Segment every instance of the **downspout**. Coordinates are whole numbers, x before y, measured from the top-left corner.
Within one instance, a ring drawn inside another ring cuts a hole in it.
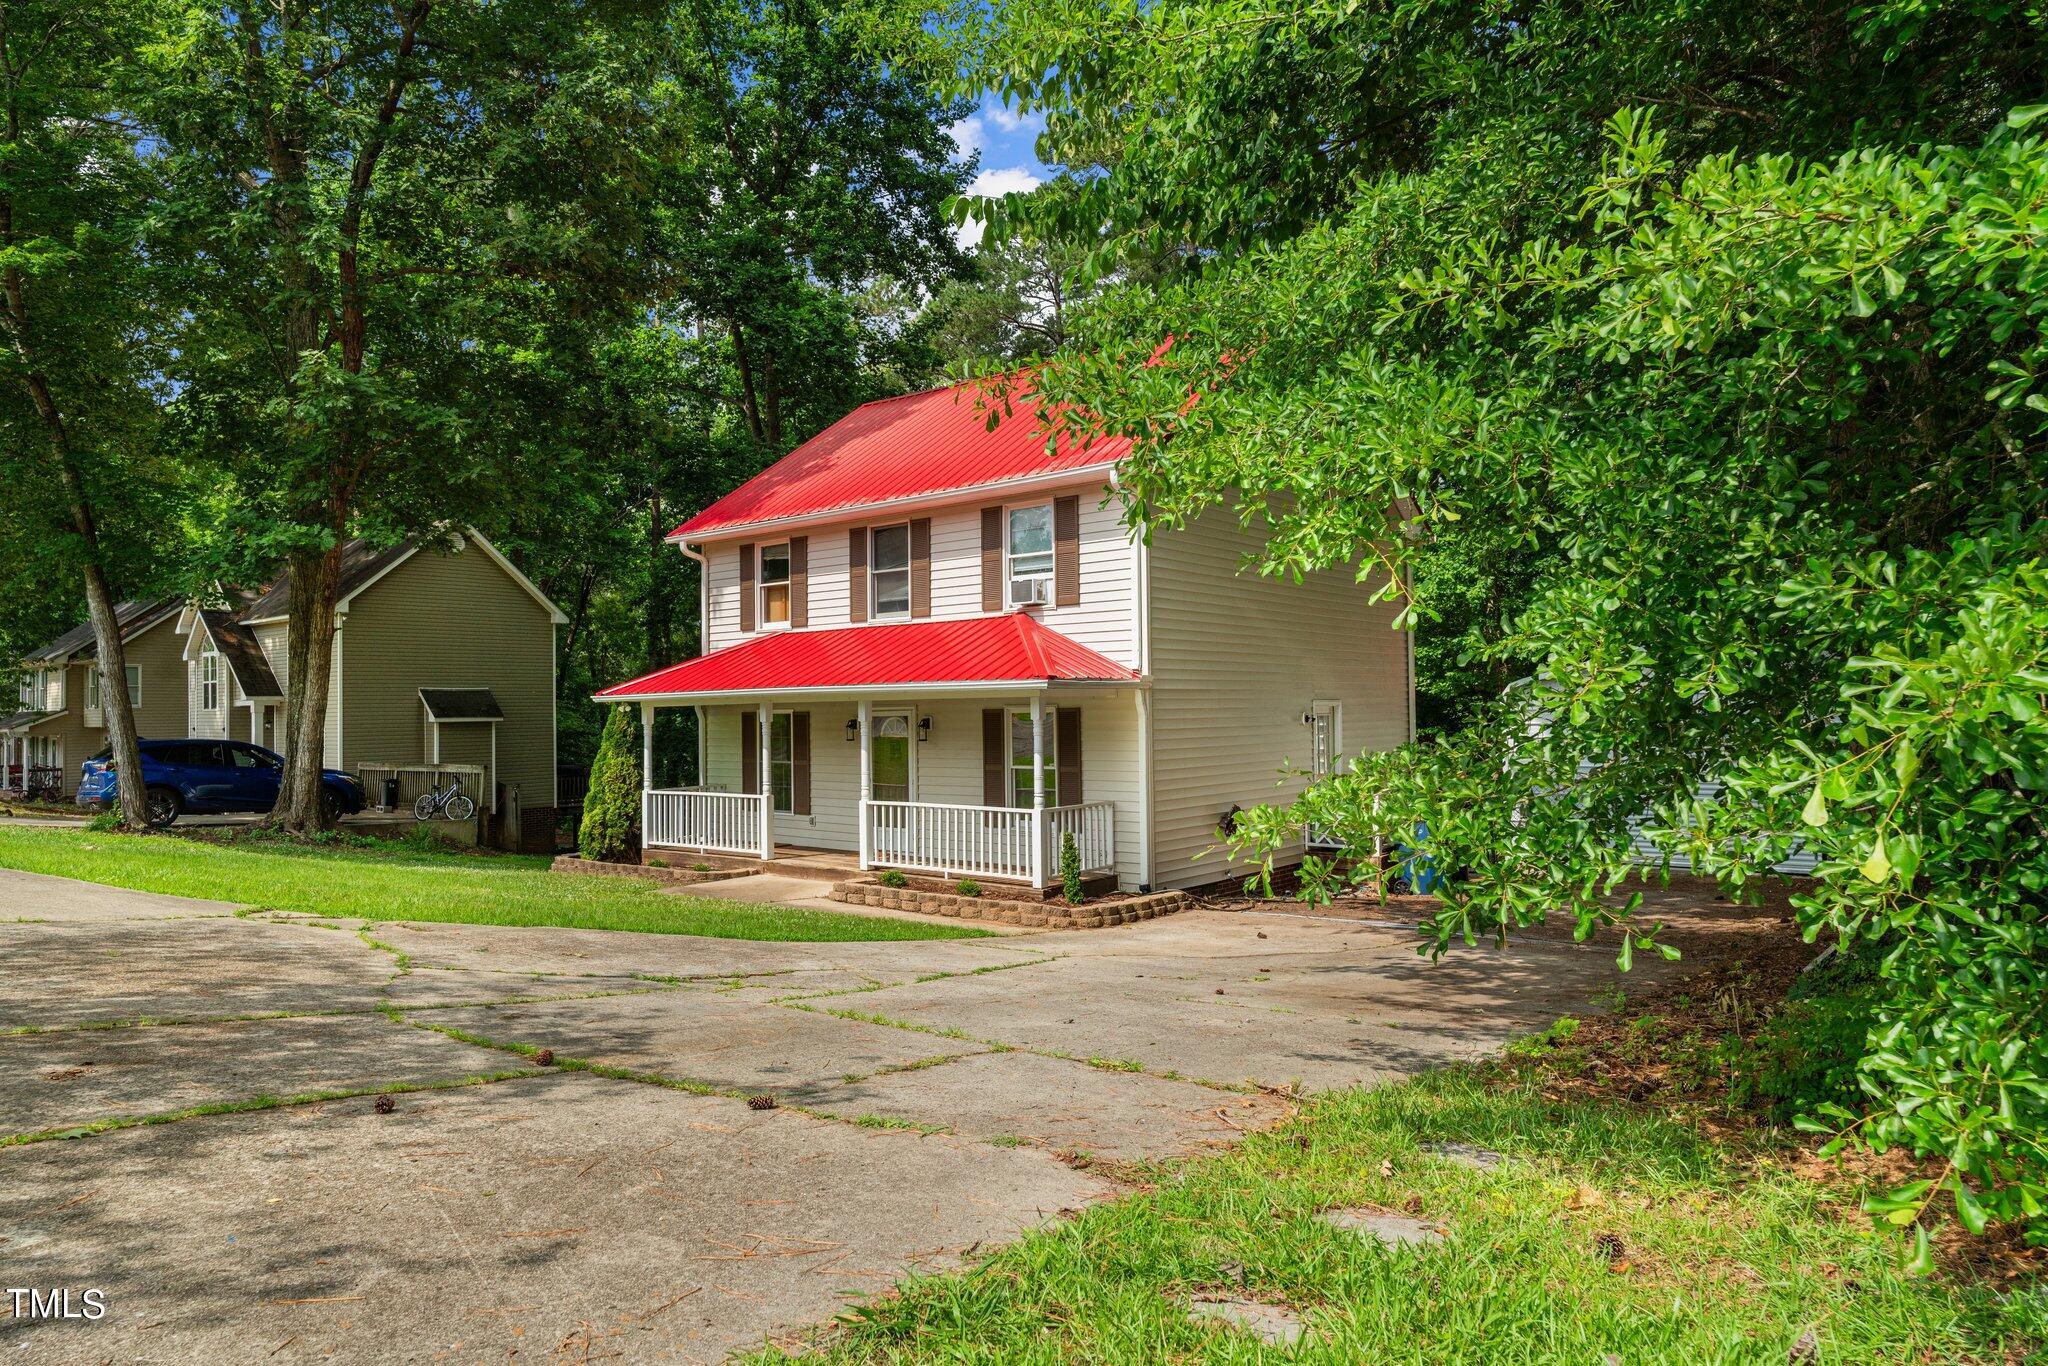
[[[708,561],[702,551],[693,548],[685,541],[677,540],[675,543],[684,555],[696,561],[699,567],[699,605],[698,640],[699,658],[707,653],[708,631]],[[706,709],[701,703],[692,706],[696,724],[696,772],[695,785],[701,788],[707,784]]]

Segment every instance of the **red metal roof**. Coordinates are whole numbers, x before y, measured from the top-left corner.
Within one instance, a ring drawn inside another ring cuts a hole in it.
[[[864,404],[677,528],[671,538],[695,540],[764,522],[813,517],[874,504],[983,487],[1031,477],[1112,466],[1130,450],[1125,438],[1105,438],[1078,446],[1064,434],[1049,454],[1040,410],[1019,378],[1005,414],[991,430],[988,416],[1004,409],[981,383],[970,383]]]
[[[826,630],[777,630],[599,692],[598,700],[621,701],[682,695],[845,689],[950,683],[1013,683],[1065,681],[1136,682],[1135,672],[1047,627],[1023,611],[1005,615],[863,626]]]

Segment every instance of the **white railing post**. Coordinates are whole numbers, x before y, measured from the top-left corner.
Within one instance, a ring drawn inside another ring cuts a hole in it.
[[[654,703],[643,702],[639,707],[642,726],[642,764],[643,792],[653,790],[654,744]]]
[[[1030,877],[1033,886],[1041,888],[1049,884],[1046,876],[1048,865],[1046,842],[1046,826],[1044,792],[1044,710],[1042,693],[1034,693],[1031,698],[1030,719],[1032,738],[1032,815],[1030,821]]]
[[[774,840],[772,794],[772,726],[773,710],[771,701],[763,700],[758,706],[758,771],[760,779],[760,841],[759,856],[764,862],[772,860],[774,853]]]
[[[856,740],[859,747],[859,868],[864,871],[872,867],[874,860],[874,843],[872,823],[872,759],[870,735],[871,702],[863,697],[858,704],[857,733]]]

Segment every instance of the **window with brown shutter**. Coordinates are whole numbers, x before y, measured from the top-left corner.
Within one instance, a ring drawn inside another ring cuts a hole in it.
[[[856,527],[849,530],[849,619],[855,623],[864,623],[868,618],[868,527]]]
[[[992,708],[982,711],[984,762],[984,782],[983,805],[993,807],[1008,806],[1009,731],[1007,710],[1000,708]]]
[[[808,626],[808,537],[795,536],[790,539],[788,550],[789,580],[789,623],[794,628],[803,628]]]
[[[931,518],[912,519],[910,526],[910,613],[913,618],[927,618],[931,616]]]
[[[756,630],[756,598],[755,589],[754,544],[748,543],[739,546],[740,593],[740,628],[744,633]]]
[[[1054,503],[1054,605],[1060,607],[1076,606],[1080,601],[1080,565],[1079,548],[1080,526],[1080,500],[1078,496],[1058,497]]]
[[[811,753],[811,714],[805,710],[791,713],[792,815],[811,815],[812,760]]]
[[[1004,510],[1000,505],[981,509],[981,550],[982,610],[986,612],[1001,612],[1005,609],[1004,574]]]
[[[761,790],[760,784],[758,715],[751,710],[740,715],[741,781],[741,791],[747,794],[758,794]]]
[[[1082,804],[1082,714],[1080,708],[1061,706],[1055,713],[1057,804],[1063,807]]]

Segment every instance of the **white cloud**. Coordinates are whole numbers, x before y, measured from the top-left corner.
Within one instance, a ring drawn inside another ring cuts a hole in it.
[[[1023,193],[1037,188],[1044,183],[1041,177],[1022,166],[1002,169],[984,170],[964,189],[963,195],[969,198],[1000,198],[1010,194]],[[977,218],[971,218],[955,229],[955,236],[962,248],[971,250],[982,238],[986,226]]]
[[[970,115],[948,126],[947,132],[963,157],[968,156],[985,149],[987,142],[987,131],[981,115]]]
[[[1029,125],[1035,125],[1036,121],[1003,105],[991,105],[983,112],[983,116],[997,128],[1007,133],[1015,133],[1023,130]]]

